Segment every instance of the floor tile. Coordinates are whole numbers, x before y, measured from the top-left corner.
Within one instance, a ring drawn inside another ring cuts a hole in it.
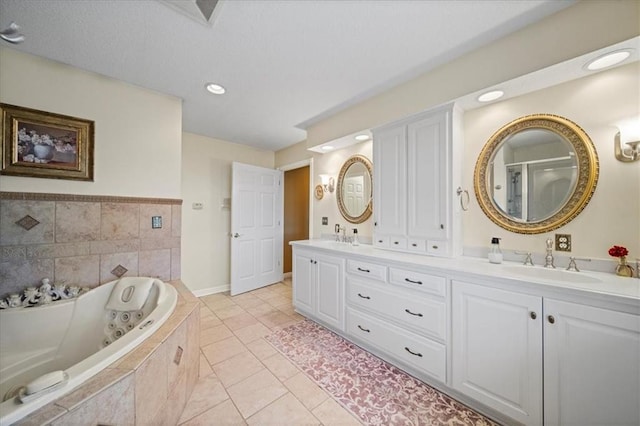
[[[223,321],[228,328],[233,331],[258,323],[258,321],[255,317],[248,313],[243,311],[243,313],[228,318]]]
[[[247,312],[256,317],[279,311],[276,308],[269,304],[263,301],[262,300],[261,304],[254,306],[246,308],[246,312]]]
[[[269,334],[270,330],[260,322],[257,322],[254,324],[234,331],[235,336],[240,340],[246,345],[247,344],[263,337]]]
[[[202,347],[202,351],[210,365],[214,365],[220,362],[246,351],[248,349],[235,337],[230,337],[230,338],[219,341],[206,346]]]
[[[226,339],[233,336],[233,333],[224,324],[216,326],[200,331],[200,342],[201,348],[205,346],[218,341]]]
[[[272,345],[262,338],[253,341],[246,346],[258,359],[262,360],[269,357],[278,352]]]
[[[269,328],[277,327],[277,326],[291,321],[292,318],[285,314],[279,311],[275,311],[264,315],[258,316],[257,319]]]
[[[215,326],[221,325],[223,324],[221,320],[212,314],[210,314],[212,315],[205,318],[201,317],[200,322],[200,330],[204,330]]]
[[[230,400],[227,400],[186,422],[181,424],[185,426],[235,426],[246,425],[246,423],[234,405]]]
[[[238,305],[246,309],[247,308],[259,305],[265,302],[263,300],[251,294],[247,293],[233,298],[233,301]]]
[[[200,379],[196,384],[189,400],[186,405],[179,422],[180,423],[184,422],[203,413],[213,407],[224,401],[230,399],[221,381],[214,375],[210,375]]]
[[[251,352],[247,351],[212,366],[213,369],[216,375],[224,385],[226,388],[243,380],[265,368],[264,366]]]
[[[264,364],[280,381],[284,381],[294,376],[301,371],[293,364],[282,355],[279,352],[267,358],[262,360]]]
[[[309,409],[313,409],[317,407],[329,397],[329,395],[303,373],[299,371],[299,373],[288,379],[283,383],[295,397],[304,405]]]
[[[291,306],[292,300],[291,302],[291,298],[285,296],[280,294],[279,294],[274,297],[267,300],[265,301],[271,305],[277,308],[281,306]]]
[[[245,419],[249,417],[268,405],[286,393],[288,391],[275,376],[266,369],[228,388],[227,391],[238,409]]]
[[[332,398],[328,398],[316,408],[312,410],[313,415],[320,420],[324,426],[355,426],[363,424],[358,420],[349,412]]]
[[[217,317],[224,321],[224,320],[232,317],[247,312],[243,308],[239,306],[234,303],[233,305],[219,309],[214,309],[214,313],[215,313]]]
[[[292,394],[288,393],[247,419],[247,424],[252,425],[320,425],[318,419],[314,417],[312,413],[305,408]]]

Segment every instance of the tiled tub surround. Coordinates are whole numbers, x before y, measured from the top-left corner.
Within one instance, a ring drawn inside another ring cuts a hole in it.
[[[0,192],[0,298],[19,292],[30,286],[39,286],[42,278],[49,278],[56,283],[94,287],[123,276],[150,276],[166,281],[180,279],[181,200],[77,195]],[[162,228],[152,229],[152,216],[162,216]]]
[[[199,340],[200,303],[180,281],[172,281],[172,285],[178,290],[178,301],[174,312],[160,329],[133,351],[117,361],[80,387],[56,401],[51,403],[16,423],[21,426],[95,424],[140,425],[169,425],[177,423],[198,379],[200,360]]]

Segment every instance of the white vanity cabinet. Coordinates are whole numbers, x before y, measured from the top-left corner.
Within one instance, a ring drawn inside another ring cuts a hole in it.
[[[453,387],[464,394],[493,408],[526,425],[542,425],[542,388],[543,382],[542,331],[542,298],[535,296],[458,281],[453,281],[452,286],[452,328],[453,332],[452,355]]]
[[[640,316],[611,310],[551,299],[544,299],[544,426],[577,425],[640,425]]]
[[[454,203],[456,199],[455,189],[459,185],[461,160],[459,152],[461,143],[460,118],[461,112],[451,104],[373,130],[373,160],[376,170],[374,174],[374,245],[381,248],[451,257],[461,253],[459,212]]]
[[[526,425],[640,425],[640,316],[627,313],[454,280],[452,284],[452,365],[454,389]]]
[[[337,331],[344,331],[344,259],[311,250],[303,250],[294,248],[293,259],[293,303],[295,308],[321,322]]]

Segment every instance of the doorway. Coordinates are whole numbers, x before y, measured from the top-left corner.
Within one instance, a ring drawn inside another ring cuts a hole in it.
[[[290,241],[305,240],[309,238],[309,208],[310,192],[309,188],[310,178],[310,165],[290,170],[284,172],[284,240],[283,273],[286,274],[292,272],[292,249],[289,243]]]

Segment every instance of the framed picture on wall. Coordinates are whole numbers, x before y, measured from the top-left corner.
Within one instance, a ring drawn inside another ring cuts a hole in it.
[[[2,167],[0,174],[18,176],[93,181],[94,151],[94,121],[7,104],[0,103],[2,146]]]

